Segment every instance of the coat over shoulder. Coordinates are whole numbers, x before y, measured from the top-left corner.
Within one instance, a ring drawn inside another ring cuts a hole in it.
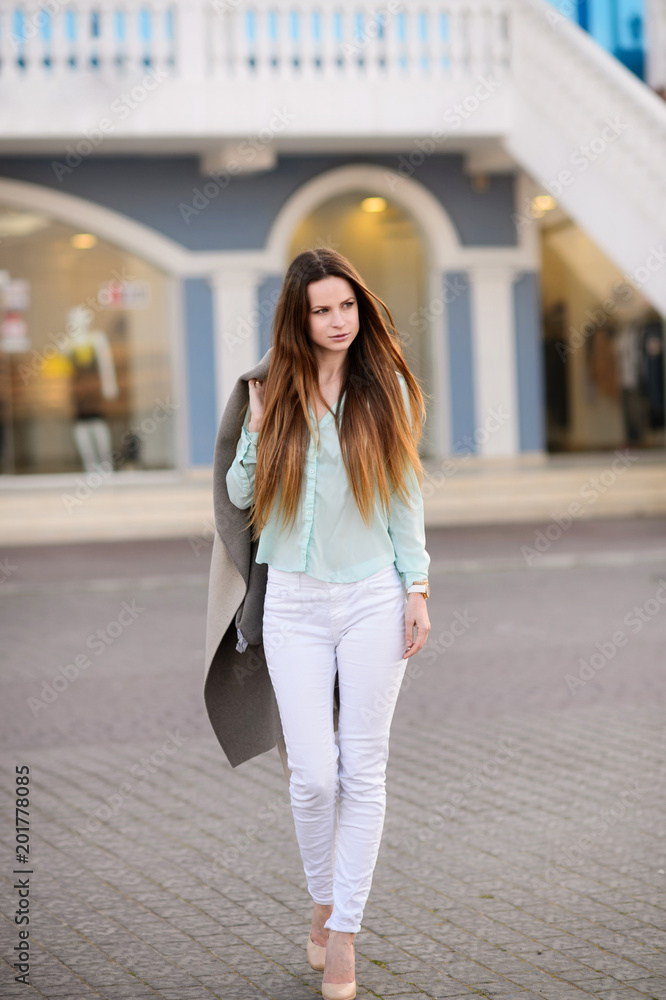
[[[224,410],[216,438],[213,469],[213,499],[215,527],[209,580],[206,633],[204,699],[208,716],[216,736],[232,768],[277,746],[287,779],[290,774],[278,707],[266,662],[262,638],[263,612],[268,566],[254,562],[259,540],[252,542],[248,525],[250,511],[237,508],[228,497],[226,475],[234,459],[249,398],[248,380],[266,380],[272,347],[256,366],[239,377]],[[339,693],[336,681],[333,726],[338,727]]]

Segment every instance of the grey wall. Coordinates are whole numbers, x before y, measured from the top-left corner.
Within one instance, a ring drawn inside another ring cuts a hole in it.
[[[449,335],[449,361],[450,379],[449,386],[451,414],[451,454],[475,453],[477,449],[474,437],[475,427],[475,399],[470,290],[468,275],[464,272],[448,272],[444,277],[443,297],[447,305],[447,319]]]
[[[262,358],[271,345],[271,333],[272,321],[278,296],[282,285],[282,275],[270,275],[265,278],[259,287],[257,297],[259,320],[258,324],[259,334],[259,357]]]
[[[540,297],[538,275],[534,272],[525,272],[514,284],[515,337],[516,341],[516,368],[519,410],[520,451],[546,450],[545,414],[545,378],[543,358]]]
[[[190,461],[192,465],[212,465],[218,424],[216,398],[212,290],[206,279],[189,279],[184,282],[184,299],[187,373],[187,386],[189,410],[189,443]]]
[[[372,164],[398,171],[423,184],[443,203],[465,245],[503,246],[516,244],[516,231],[510,216],[514,210],[514,174],[492,174],[487,192],[473,192],[460,155],[431,155],[420,165],[410,164],[405,155],[367,155],[349,156],[281,156],[274,170],[258,174],[220,177],[219,182],[199,173],[197,157],[147,156],[87,157],[63,175],[54,163],[65,164],[65,157],[0,157],[0,176],[34,183],[98,203],[155,229],[191,250],[248,250],[264,248],[273,221],[287,199],[309,180],[328,169],[351,164]]]

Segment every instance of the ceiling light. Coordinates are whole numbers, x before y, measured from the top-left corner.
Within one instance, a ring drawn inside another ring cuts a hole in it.
[[[547,194],[536,196],[532,201],[532,206],[533,210],[537,210],[543,213],[544,212],[554,210],[557,204],[553,196]]]
[[[80,233],[71,237],[71,244],[74,248],[81,249],[88,249],[94,247],[97,243],[97,237],[92,234],[86,233]]]
[[[470,182],[473,191],[480,193],[488,191],[490,184],[488,176],[482,172],[471,175]]]
[[[366,197],[361,203],[361,208],[367,212],[381,212],[386,210],[387,204],[386,200],[382,197]]]

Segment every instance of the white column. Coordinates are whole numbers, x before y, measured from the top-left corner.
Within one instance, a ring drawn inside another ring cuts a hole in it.
[[[257,291],[263,275],[255,268],[227,266],[212,276],[215,340],[216,390],[218,419],[222,416],[225,406],[239,376],[259,362],[259,343]]]
[[[656,90],[666,91],[666,10],[662,0],[647,0],[645,7],[645,19],[643,35],[646,41],[646,80],[649,86]]]
[[[188,3],[177,3],[175,14],[176,19],[174,29],[175,33],[176,71],[181,78],[192,83],[201,83],[209,71],[210,52],[208,48],[209,37],[208,30],[211,19],[219,15],[202,0],[188,0]]]
[[[475,410],[475,434],[478,454],[485,456],[511,456],[519,453],[519,419],[516,366],[515,320],[513,298],[513,283],[517,273],[513,266],[484,264],[468,268],[471,281],[471,314],[474,374]]]

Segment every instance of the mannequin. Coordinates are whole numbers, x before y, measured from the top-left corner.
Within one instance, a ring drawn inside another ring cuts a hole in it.
[[[614,345],[621,392],[623,414],[626,442],[629,447],[640,445],[643,429],[641,381],[642,369],[642,361],[640,345],[641,330],[637,321],[632,318],[622,322],[616,334]]]
[[[113,356],[107,336],[102,330],[90,330],[90,310],[80,305],[69,310],[67,317],[68,342],[62,351],[73,367],[72,384],[74,408],[74,438],[86,472],[101,471],[113,471],[111,433],[104,414],[103,400],[117,398],[119,393]]]

